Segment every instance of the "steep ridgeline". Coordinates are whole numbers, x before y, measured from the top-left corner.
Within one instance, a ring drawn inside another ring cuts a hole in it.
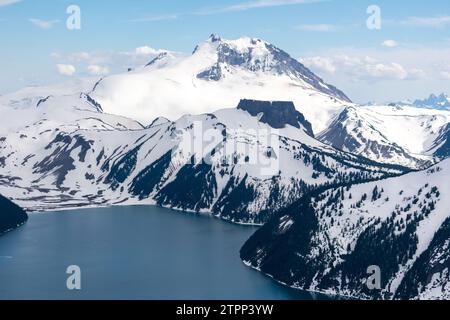
[[[136,123],[123,118],[89,111],[89,103],[81,99],[77,108],[58,108],[60,125],[51,120],[33,121],[4,135],[0,145],[0,154],[4,159],[0,171],[0,191],[30,210],[63,208],[92,205],[133,204],[154,204],[196,212],[207,212],[231,221],[246,223],[264,223],[277,210],[292,203],[306,192],[321,186],[343,182],[365,181],[404,173],[406,168],[381,164],[334,149],[313,138],[311,127],[304,117],[292,108],[292,104],[273,102],[271,110],[266,108],[267,103],[243,101],[240,108],[222,110],[209,114],[185,116],[174,122],[161,118],[156,120],[147,128],[139,127]],[[40,106],[37,117],[49,114],[52,98]]]
[[[430,150],[436,158],[443,159],[450,157],[450,123],[449,123],[440,130],[438,138],[434,141],[433,147]]]
[[[377,161],[389,163],[389,162],[402,164],[409,167],[416,168],[427,163],[410,155],[406,150],[390,140],[371,123],[370,115],[359,112],[357,108],[353,107],[348,107],[331,123],[330,127],[319,135],[318,139],[333,146],[338,149],[349,152],[361,155]]]
[[[416,100],[412,105],[419,108],[433,109],[444,110],[450,110],[450,97],[446,94],[443,93],[439,95],[431,94],[427,99],[421,100]]]
[[[4,233],[14,229],[18,227],[27,221],[28,217],[26,213],[19,207],[7,199],[0,195],[0,236]]]
[[[448,124],[450,120],[450,112],[427,109],[421,109],[410,107],[366,106],[364,107],[348,107],[333,120],[329,127],[318,135],[318,139],[338,149],[360,155],[379,162],[400,164],[415,169],[423,169],[446,157],[446,143],[448,135]]]
[[[241,250],[241,257],[249,265],[292,287],[366,299],[450,299],[450,293],[450,188],[448,183],[450,176],[450,160],[446,160],[427,170],[374,182],[336,188],[313,193],[283,210],[252,236]],[[380,287],[370,277],[378,267],[380,271]]]
[[[262,40],[253,38],[243,38],[228,41],[213,34],[208,40],[196,46],[192,54],[178,55],[163,53],[146,66],[127,73],[106,77],[100,81],[89,95],[101,104],[105,112],[133,118],[145,124],[160,116],[172,119],[177,119],[186,114],[198,114],[214,112],[218,107],[234,108],[242,98],[269,101],[293,101],[298,110],[306,116],[316,132],[322,131],[333,116],[341,111],[344,106],[351,104],[350,99],[341,91],[324,81],[287,53],[271,44]]]

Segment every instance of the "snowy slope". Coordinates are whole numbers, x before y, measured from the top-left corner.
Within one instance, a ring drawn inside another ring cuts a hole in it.
[[[153,203],[179,209],[212,213],[225,219],[241,222],[261,223],[267,220],[271,212],[293,202],[307,191],[325,184],[362,179],[372,179],[405,172],[402,168],[377,163],[339,151],[320,142],[312,136],[311,126],[293,106],[284,109],[285,103],[262,104],[254,102],[259,110],[243,104],[240,109],[224,109],[214,113],[195,116],[185,115],[174,123],[160,117],[146,128],[129,119],[102,113],[89,96],[81,95],[63,99],[49,98],[38,107],[24,110],[6,109],[14,114],[18,122],[13,121],[0,132],[0,191],[12,198],[27,209],[34,210],[118,204]],[[269,126],[277,115],[284,115],[289,122],[276,128]],[[200,140],[200,148],[189,139],[202,134],[206,140]],[[279,107],[283,112],[273,113],[271,109]]]
[[[289,208],[282,211],[248,241],[241,251],[242,258],[250,265],[291,286],[310,290],[370,299],[418,299],[444,299],[449,297],[450,291],[449,281],[450,255],[448,249],[450,238],[450,197],[450,160],[446,160],[430,169],[380,181],[341,187],[315,193],[312,198],[306,197]],[[381,271],[381,289],[370,290],[367,285],[368,274],[367,269],[371,266],[378,266]]]
[[[450,121],[450,112],[430,109],[421,109],[413,107],[373,106],[365,106],[363,107],[349,107],[336,117],[328,128],[319,134],[318,138],[322,141],[340,149],[367,157],[376,161],[401,164],[413,168],[422,168],[435,161],[436,151],[445,139],[444,129]]]
[[[91,91],[99,79],[97,78],[82,78],[47,86],[32,86],[24,88],[15,92],[3,95],[0,95],[0,106],[7,106],[11,108],[18,109],[37,107],[40,101],[42,101],[50,97],[60,97],[78,95],[84,92],[87,93]]]
[[[100,103],[106,112],[126,116],[140,121],[144,124],[148,124],[157,117],[161,116],[174,120],[185,114],[196,114],[213,112],[219,107],[234,108],[242,98],[271,101],[293,101],[298,109],[311,121],[316,132],[323,130],[332,117],[351,101],[343,93],[325,82],[283,51],[268,43],[258,39],[244,38],[232,41],[224,40],[212,35],[208,40],[197,46],[192,55],[183,56],[163,55],[153,61],[144,68],[138,69],[133,72],[107,77],[97,85],[91,96]]]

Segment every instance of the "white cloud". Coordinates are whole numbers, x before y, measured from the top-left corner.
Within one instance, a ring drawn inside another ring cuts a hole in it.
[[[96,65],[89,65],[87,69],[90,74],[93,75],[106,75],[110,72],[108,67]]]
[[[166,52],[176,55],[176,53],[165,50],[153,48],[149,46],[141,46],[128,51],[124,51],[120,52],[116,51],[96,51],[88,52],[84,51],[67,53],[59,52],[54,52],[49,55],[54,60],[55,64],[60,64],[64,65],[69,64],[73,66],[78,70],[86,70],[86,73],[97,75],[101,75],[126,71],[130,68],[134,68],[144,66],[161,53]]]
[[[237,12],[244,11],[261,8],[277,7],[280,6],[297,5],[321,2],[327,2],[331,0],[252,0],[231,5],[219,7],[212,7],[202,8],[195,11],[190,12],[167,14],[144,17],[145,18],[134,19],[131,21],[140,22],[151,22],[167,20],[173,20],[177,19],[182,16],[195,15],[210,15],[231,12]]]
[[[155,49],[151,47],[147,46],[137,47],[133,52],[126,53],[130,55],[142,56],[157,55],[163,52],[165,52],[165,50]]]
[[[0,0],[0,7],[1,7],[17,3],[23,1],[21,0]]]
[[[445,65],[441,67],[440,78],[446,80],[450,80],[450,64],[446,65]]]
[[[130,63],[144,64],[150,62],[147,60],[153,58],[161,53],[170,51],[160,49],[156,49],[149,46],[141,46],[129,51],[118,52],[116,51],[99,51],[87,52],[83,51],[79,52],[66,53],[54,52],[50,54],[52,58],[58,61],[65,62],[65,61],[73,63],[85,63],[89,65],[120,65]]]
[[[37,27],[46,30],[51,29],[55,24],[59,23],[59,20],[55,20],[49,21],[37,19],[32,18],[28,20]]]
[[[82,51],[78,52],[65,53],[59,52],[54,52],[50,55],[55,61],[63,63],[70,63],[76,65],[82,64],[89,65],[94,65],[109,64],[114,63],[115,58],[118,53],[112,52],[87,52]]]
[[[413,68],[409,70],[408,69],[409,75],[409,79],[424,79],[427,75],[427,73],[423,70],[419,68]]]
[[[168,14],[164,15],[160,15],[148,16],[143,18],[135,19],[131,20],[134,22],[154,22],[170,20],[175,20],[179,18],[179,14]]]
[[[60,53],[54,52],[50,54],[51,58],[56,59],[61,59],[62,57]]]
[[[380,102],[397,101],[418,96],[427,96],[432,92],[448,91],[450,84],[450,45],[441,42],[435,47],[402,43],[394,50],[387,50],[380,46],[371,48],[350,46],[337,48],[325,48],[304,53],[301,61],[314,72],[323,77],[325,81],[334,85],[342,90],[356,102],[378,101]]]
[[[301,62],[311,68],[330,74],[334,74],[336,71],[336,67],[333,62],[332,59],[324,57],[308,57],[310,58],[306,58],[300,59]]]
[[[386,64],[382,63],[372,64],[367,64],[363,66],[368,76],[375,78],[392,79],[396,79],[403,80],[408,77],[408,73],[403,66],[397,63],[394,62]]]
[[[317,0],[252,0],[254,1],[243,2],[238,4],[232,5],[214,10],[213,8],[210,12],[211,13],[229,12],[236,11],[244,11],[252,9],[261,8],[281,6],[291,5],[304,4],[316,2],[322,2]]]
[[[344,54],[340,54],[329,57],[323,56],[314,56],[301,59],[300,60],[303,64],[317,72],[322,72],[333,75],[336,74],[345,75],[353,81],[368,80],[397,80],[416,79],[425,76],[425,72],[418,68],[413,68],[409,69],[397,62],[381,61],[368,55],[364,56],[352,56]]]
[[[72,61],[80,62],[81,61],[90,61],[92,58],[90,53],[86,52],[77,52],[70,54],[69,59]]]
[[[382,44],[382,46],[386,47],[393,48],[398,46],[398,42],[394,40],[385,40]]]
[[[328,24],[306,24],[304,25],[300,25],[295,27],[296,29],[304,31],[321,32],[329,32],[336,31],[338,28],[336,26]]]
[[[439,28],[444,27],[450,25],[450,16],[438,16],[434,17],[411,17],[406,20],[403,21],[402,24],[411,26],[426,27],[430,27]]]
[[[61,75],[70,76],[74,75],[76,72],[76,67],[70,64],[57,64],[57,66],[56,66],[58,71]]]

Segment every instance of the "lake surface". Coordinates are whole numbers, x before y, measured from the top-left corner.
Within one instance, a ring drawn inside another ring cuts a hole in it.
[[[244,265],[239,258],[239,249],[257,228],[253,227],[234,225],[213,218],[178,212],[153,206],[120,207],[88,209],[31,215],[28,223],[19,229],[0,237],[0,299],[201,299],[314,299],[320,296],[287,288]],[[66,286],[67,277],[66,270],[71,264],[81,267],[81,291],[69,291]]]

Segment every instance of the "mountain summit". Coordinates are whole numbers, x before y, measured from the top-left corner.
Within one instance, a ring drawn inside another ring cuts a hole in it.
[[[345,101],[352,102],[344,93],[333,86],[327,84],[320,78],[313,73],[297,60],[293,58],[287,53],[271,44],[260,39],[247,37],[236,40],[224,40],[219,36],[214,34],[202,45],[197,47],[193,54],[210,54],[214,56],[215,63],[210,67],[197,75],[199,79],[218,81],[225,77],[228,72],[233,72],[232,68],[240,68],[252,72],[270,73],[279,76],[284,75],[292,78],[296,80],[302,81],[319,91]]]
[[[247,37],[234,40],[226,40],[216,35],[211,35],[207,40],[197,46],[192,54],[161,54],[146,66],[127,73],[106,77],[98,82],[90,94],[93,100],[97,101],[105,112],[128,117],[147,125],[160,115],[174,121],[185,114],[197,114],[213,112],[219,107],[234,108],[242,98],[266,101],[292,101],[313,124],[315,132],[322,131],[330,119],[350,103],[350,99],[341,91],[325,82],[284,51],[263,40]]]

